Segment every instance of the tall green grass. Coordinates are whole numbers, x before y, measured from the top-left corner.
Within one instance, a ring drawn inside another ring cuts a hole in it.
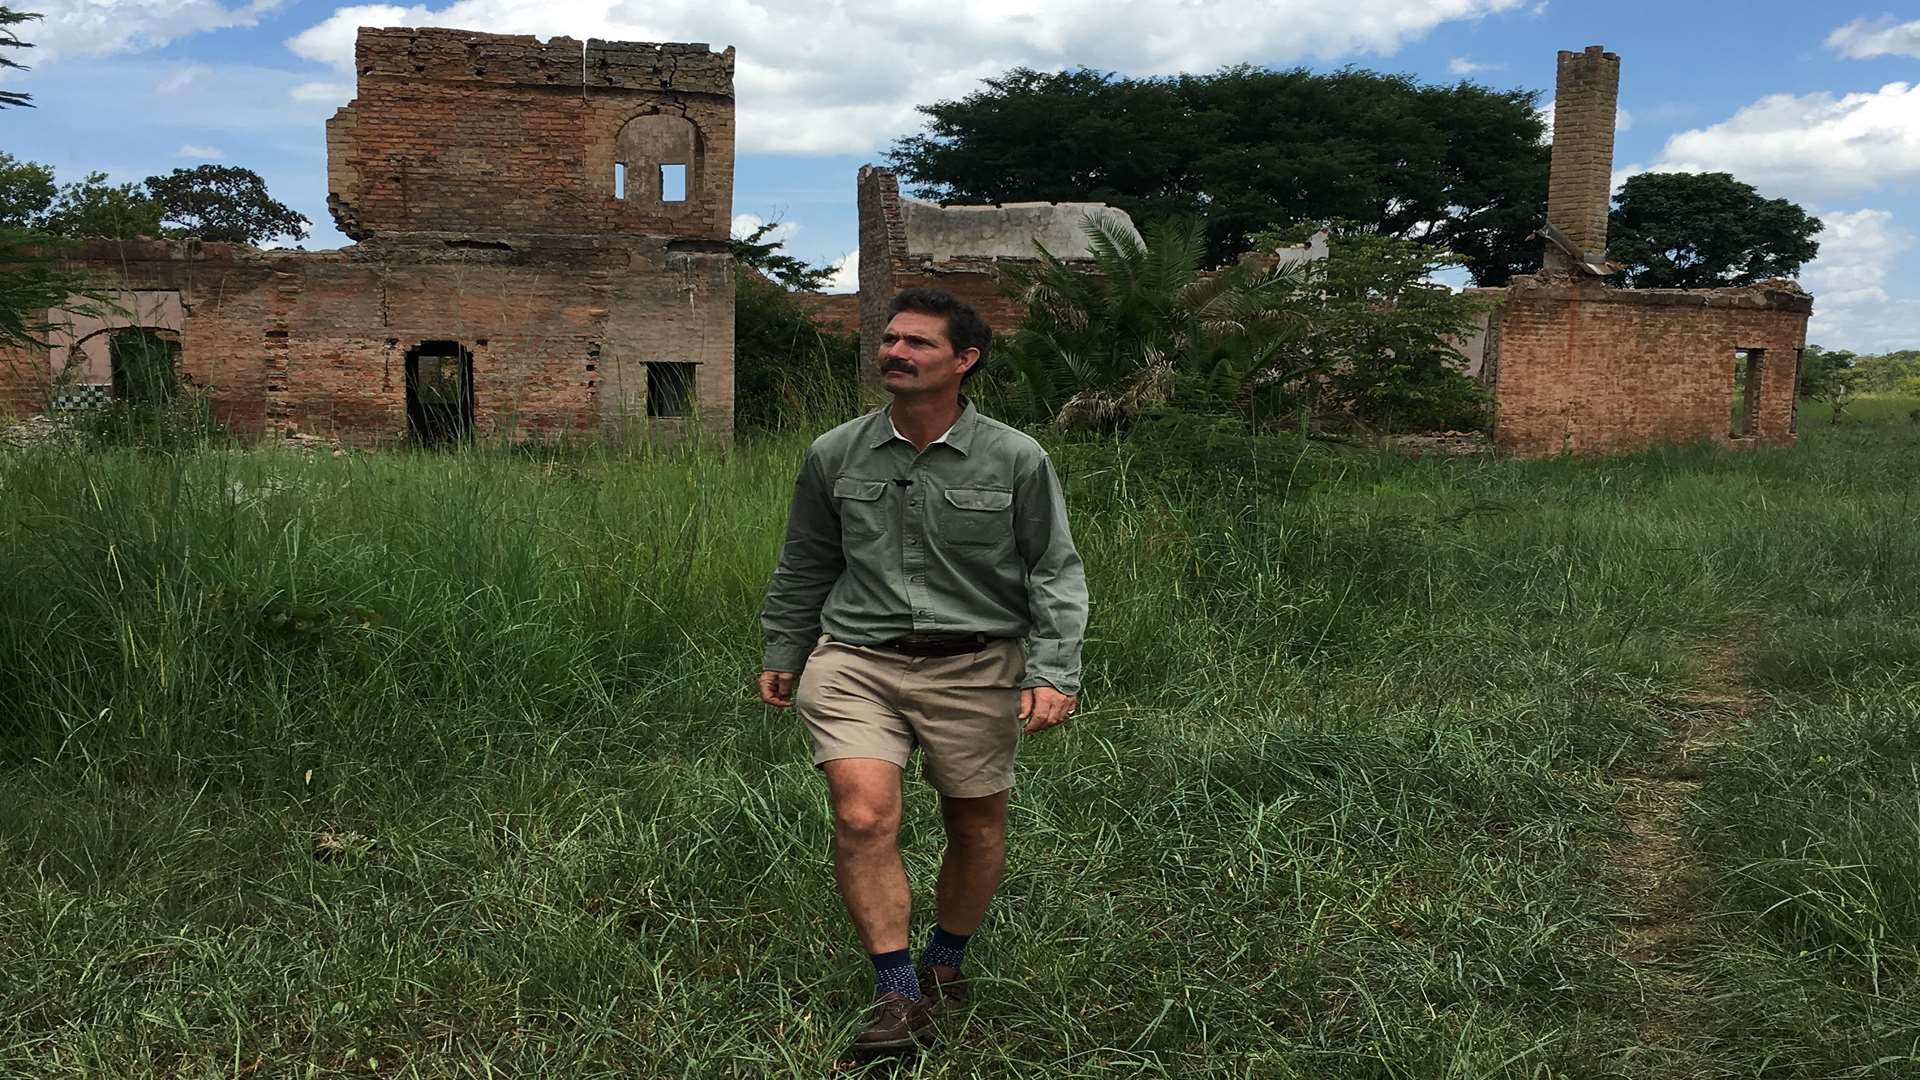
[[[1920,1066],[1920,891],[1915,866],[1920,545],[1910,523],[1920,435],[1899,404],[1862,403],[1840,428],[1809,425],[1795,451],[1665,450],[1605,461],[1416,460],[1271,442],[1194,467],[1165,443],[1055,445],[1095,599],[1083,712],[1023,746],[1009,880],[975,952],[982,1004],[917,1075],[1344,1077],[1903,1075]],[[0,461],[0,880],[0,1074],[27,1076],[821,1075],[831,1070],[866,994],[865,971],[830,884],[824,802],[796,722],[754,700],[758,610],[804,434],[732,449],[322,456],[218,449],[189,454],[37,450]],[[1672,730],[1674,700],[1707,679],[1697,658],[1732,648],[1767,706],[1726,734],[1689,825],[1710,875],[1699,969],[1714,975],[1698,1029],[1646,1036],[1642,973],[1621,957],[1619,929],[1633,917],[1607,853],[1622,840],[1618,778],[1657,755]],[[938,819],[916,783],[904,839],[922,897],[937,861]]]

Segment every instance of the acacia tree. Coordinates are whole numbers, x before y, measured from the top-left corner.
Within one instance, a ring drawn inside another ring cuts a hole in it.
[[[1629,178],[1619,191],[1609,220],[1608,257],[1626,267],[1617,277],[1624,286],[1639,288],[1705,288],[1746,285],[1770,278],[1792,277],[1817,254],[1820,245],[1813,238],[1824,225],[1788,199],[1764,199],[1753,187],[1726,173],[1642,173]]]
[[[309,235],[309,219],[269,196],[263,179],[254,171],[240,167],[205,164],[189,169],[177,169],[168,175],[148,177],[145,182],[146,195],[159,207],[161,220],[173,234],[220,242],[258,244],[284,235],[298,241]]]
[[[5,6],[0,6],[0,49],[25,49],[35,47],[22,39],[14,28],[24,23],[42,18],[42,14],[14,10]],[[0,107],[33,107],[30,93],[0,90]],[[0,69],[27,70],[28,66],[17,61],[5,52],[0,52]]]
[[[1544,216],[1549,154],[1533,91],[1497,91],[1473,84],[1421,85],[1407,77],[1350,69],[1327,74],[1240,66],[1205,75],[1135,79],[1084,69],[1052,73],[1016,68],[963,98],[920,106],[927,130],[895,142],[887,159],[920,193],[948,201],[1101,200],[1143,221],[1189,215],[1201,223],[1206,264],[1220,266],[1248,248],[1255,233],[1276,222],[1343,220],[1362,222],[1383,233],[1454,253],[1481,284],[1495,284],[1539,264],[1538,244],[1528,238]]]

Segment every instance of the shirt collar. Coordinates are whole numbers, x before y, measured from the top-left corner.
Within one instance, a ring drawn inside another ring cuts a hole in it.
[[[927,445],[947,444],[965,455],[969,453],[973,431],[977,423],[978,414],[971,400],[962,396],[963,411],[950,428]],[[876,449],[896,439],[909,442],[892,423],[889,407],[883,406],[878,412],[879,423],[875,423],[872,428],[873,437],[870,443],[870,449]]]

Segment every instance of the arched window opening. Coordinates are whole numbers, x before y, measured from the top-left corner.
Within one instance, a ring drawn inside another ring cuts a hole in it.
[[[424,341],[408,351],[405,357],[405,388],[409,439],[432,447],[471,440],[474,423],[473,364],[471,352],[456,341]]]
[[[699,129],[684,117],[655,114],[632,118],[619,130],[615,147],[615,198],[637,203],[678,203],[687,201],[700,186],[702,171],[702,150]]]

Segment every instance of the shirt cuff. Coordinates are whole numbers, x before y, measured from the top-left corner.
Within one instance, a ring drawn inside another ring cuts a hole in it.
[[[1063,694],[1075,697],[1079,696],[1080,689],[1077,681],[1063,678],[1054,678],[1036,674],[1028,676],[1021,684],[1021,689],[1029,689],[1045,686],[1050,687]]]
[[[1066,694],[1077,696],[1080,689],[1079,653],[1081,644],[1077,641],[1069,642],[1056,639],[1028,638],[1023,643],[1026,655],[1026,674],[1022,683],[1022,689],[1046,685]]]
[[[812,650],[811,644],[769,643],[763,652],[762,671],[798,672],[802,670]]]

